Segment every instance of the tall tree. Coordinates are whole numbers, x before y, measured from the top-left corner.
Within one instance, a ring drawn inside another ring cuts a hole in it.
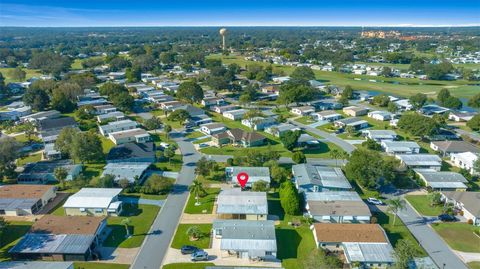
[[[287,150],[291,151],[296,147],[298,139],[300,136],[301,132],[299,131],[290,131],[290,130],[285,132],[280,135],[280,139],[282,143]]]
[[[15,170],[16,166],[15,161],[19,156],[19,150],[21,146],[15,139],[11,137],[6,136],[0,138],[0,180],[7,178],[5,177],[12,178],[15,174]]]
[[[191,183],[193,184],[189,186],[190,193],[194,194],[196,202],[195,201],[195,206],[199,206],[201,204],[199,201],[199,197],[206,194],[206,191],[204,187],[202,182],[198,180],[195,180]]]
[[[410,104],[412,105],[415,110],[417,110],[423,107],[425,104],[427,100],[427,96],[425,94],[419,93],[410,97],[409,100]]]
[[[399,211],[404,210],[406,207],[406,202],[400,198],[398,196],[387,201],[388,209],[387,207],[388,212],[392,213],[394,218],[392,225],[395,226],[396,220],[397,215]]]
[[[200,85],[193,81],[187,81],[180,84],[178,89],[176,95],[179,99],[184,100],[191,103],[196,102],[200,102],[204,97],[204,93],[202,88]]]
[[[285,213],[291,215],[295,215],[299,213],[300,211],[300,198],[297,190],[294,184],[290,181],[285,181],[287,182],[282,183],[279,191],[280,201],[281,205],[284,210]]]
[[[306,81],[313,80],[315,79],[315,75],[313,71],[310,67],[302,66],[298,67],[297,66],[293,72],[292,72],[290,76],[293,80],[297,80]]]
[[[23,99],[24,103],[30,106],[33,110],[38,111],[42,111],[46,109],[48,105],[50,100],[48,95],[44,90],[38,89],[34,89],[28,88],[30,89],[27,89],[23,97]]]
[[[395,256],[395,262],[396,268],[400,269],[409,268],[409,262],[415,257],[419,254],[417,249],[410,240],[405,239],[401,239],[396,243],[393,255]]]
[[[66,181],[65,181],[68,175],[68,171],[63,167],[56,167],[54,171],[54,176],[57,181],[60,182],[61,185],[64,190],[66,189]]]
[[[101,141],[97,134],[90,132],[82,132],[84,133],[79,133],[75,135],[73,141],[71,151],[72,157],[78,160],[82,163],[96,162],[104,160],[104,155],[102,147]]]

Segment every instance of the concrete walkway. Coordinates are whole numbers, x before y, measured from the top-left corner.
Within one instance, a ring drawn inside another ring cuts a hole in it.
[[[144,205],[153,205],[161,207],[164,205],[165,201],[166,200],[157,200],[140,198],[123,196],[119,198],[121,199],[120,200],[125,203],[141,204]]]
[[[476,262],[480,262],[480,253],[466,252],[465,252],[454,250],[455,253],[466,263],[478,261]]]

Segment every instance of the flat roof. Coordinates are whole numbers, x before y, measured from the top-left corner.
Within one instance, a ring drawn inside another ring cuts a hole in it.
[[[292,166],[292,170],[296,181],[298,185],[302,185],[313,184],[318,185],[322,187],[328,188],[332,188],[351,189],[352,187],[343,173],[341,169],[337,167],[319,166],[308,164],[298,164]]]
[[[217,214],[249,214],[264,215],[268,215],[268,211],[267,196],[265,192],[261,192],[241,191],[241,189],[232,189],[228,190],[224,190],[220,192],[217,198]]]
[[[49,215],[45,215],[35,222],[30,229],[30,233],[53,234],[59,235],[62,234],[72,234],[95,235],[100,225],[105,219],[105,217],[81,216],[63,216]]]
[[[329,201],[318,201],[308,200],[307,202],[310,214],[314,216],[372,216],[368,206],[362,201],[349,200],[337,201],[339,200]]]
[[[329,191],[325,192],[307,192],[304,194],[307,201],[362,201],[362,200],[358,193],[354,191]]]
[[[343,223],[316,223],[313,224],[315,231],[317,240],[320,242],[335,243],[346,243],[350,242],[357,243],[384,243],[388,242],[385,234],[382,228],[377,224],[365,224],[355,223],[351,224]]]
[[[437,182],[451,183],[456,182],[466,183],[468,181],[464,176],[460,174],[455,172],[445,171],[438,171],[427,169],[416,169],[415,172],[416,172],[425,180],[430,183]]]
[[[441,166],[442,162],[441,158],[439,156],[432,154],[397,154],[396,157],[402,161],[407,165],[418,166]]]
[[[244,167],[235,166],[231,167],[226,167],[224,171],[228,172],[232,180],[234,181],[238,180],[236,178],[238,174],[243,172],[248,174],[249,178],[249,182],[251,180],[255,181],[260,180],[264,180],[268,182],[270,182],[270,172],[268,167]]]
[[[136,176],[140,177],[143,173],[143,172],[147,170],[150,165],[149,163],[122,162],[116,163],[108,163],[104,168],[102,175],[109,174],[115,176],[116,180],[120,179],[125,178],[132,182]]]
[[[222,229],[222,237],[220,247],[223,250],[238,250],[249,251],[254,250],[273,251],[277,250],[274,221],[267,220],[267,221],[232,220],[231,220],[214,220],[213,225],[213,229]]]
[[[395,260],[393,254],[394,250],[389,243],[344,243],[343,246],[345,255],[350,262],[378,263],[393,263]]]
[[[122,189],[120,188],[82,188],[81,190],[74,194],[69,197],[62,207],[67,208],[108,208],[112,202],[114,197],[121,193]]]
[[[83,254],[87,252],[95,238],[95,235],[87,234],[88,235],[80,234],[62,234],[58,235],[54,234],[27,233],[8,253],[37,253],[60,254]]]
[[[66,269],[73,268],[73,262],[58,262],[38,261],[14,261],[10,262],[1,262],[0,265],[0,269],[37,269],[41,268],[42,269]]]
[[[0,186],[0,199],[10,198],[19,199],[38,199],[42,198],[45,193],[52,189],[55,189],[55,186],[51,185],[41,185],[19,184],[13,184],[11,185],[6,185]]]
[[[135,128],[135,129],[126,130],[115,132],[108,134],[116,139],[134,136],[143,135],[149,135],[148,132],[143,129],[139,128]]]

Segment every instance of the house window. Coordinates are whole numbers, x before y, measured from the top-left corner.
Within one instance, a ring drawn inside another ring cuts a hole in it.
[[[84,208],[80,208],[79,211],[81,212],[85,212],[87,210]]]
[[[95,211],[97,213],[102,213],[103,211],[104,210],[100,208],[96,208]]]
[[[313,192],[318,192],[319,191],[319,187],[316,185],[314,185],[313,188]]]

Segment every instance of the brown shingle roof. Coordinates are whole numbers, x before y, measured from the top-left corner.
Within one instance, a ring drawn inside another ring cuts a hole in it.
[[[377,224],[357,224],[359,223],[352,224],[330,223],[315,223],[314,227],[317,239],[320,242],[328,242],[333,243],[342,242],[346,242],[383,243],[387,242],[383,229]]]
[[[35,233],[63,234],[95,234],[100,225],[105,218],[106,217],[80,216],[64,216],[46,215],[34,223],[32,227],[30,232]]]
[[[55,187],[51,185],[39,185],[16,184],[12,185],[5,185],[0,187],[0,198],[7,198],[24,199],[35,198],[40,199],[46,192]]]

